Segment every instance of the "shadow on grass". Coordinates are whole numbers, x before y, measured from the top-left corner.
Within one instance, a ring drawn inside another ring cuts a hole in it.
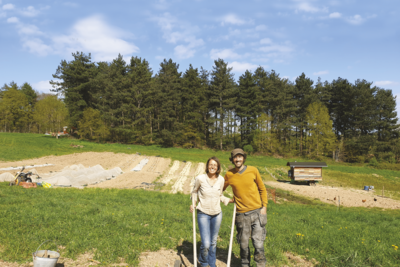
[[[177,247],[178,253],[178,254],[181,258],[182,266],[188,267],[184,264],[184,262],[182,257],[182,253],[186,257],[191,264],[194,265],[193,254],[193,242],[183,241],[182,245],[181,245]],[[221,261],[222,262],[227,263],[228,254],[228,250],[226,249],[221,248],[217,247],[217,259]],[[237,267],[241,266],[241,263],[240,258],[236,257],[232,252],[231,262],[231,266],[234,267],[238,266]],[[197,259],[199,255],[199,249],[201,244],[200,240],[198,243],[197,241]],[[199,262],[197,266],[200,266]]]

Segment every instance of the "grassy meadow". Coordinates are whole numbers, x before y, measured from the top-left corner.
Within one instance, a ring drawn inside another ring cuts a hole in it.
[[[25,189],[18,187],[9,187],[7,183],[0,183],[0,259],[10,262],[28,262],[32,260],[32,254],[43,240],[55,240],[61,248],[62,257],[76,258],[80,254],[91,251],[95,254],[94,259],[100,261],[104,266],[120,262],[120,257],[130,266],[137,266],[140,253],[146,251],[156,251],[162,248],[174,249],[188,254],[192,253],[192,244],[191,213],[187,212],[190,202],[188,195],[139,190],[86,188],[82,190],[71,188],[47,188]],[[266,254],[269,265],[278,266],[288,264],[288,260],[283,253],[290,252],[311,261],[315,260],[317,266],[398,266],[400,261],[400,211],[375,209],[337,207],[277,190],[278,194],[285,197],[288,201],[277,203],[269,202],[268,211],[267,238],[265,244]],[[209,157],[214,155],[220,158],[224,167],[230,166],[229,152],[196,149],[164,148],[157,146],[147,146],[112,144],[101,144],[66,138],[57,139],[44,135],[0,133],[0,161],[12,161],[54,155],[63,155],[81,152],[109,152],[133,154],[137,152],[147,155],[158,155],[176,160],[203,162]],[[323,170],[324,180],[322,184],[362,189],[364,185],[374,185],[377,190],[382,185],[393,198],[400,199],[400,171],[376,169],[361,164],[355,165],[332,162],[327,159],[328,167]],[[272,172],[277,178],[286,179],[287,161],[305,161],[299,158],[286,159],[260,156],[250,156],[246,163],[258,167],[265,180],[274,180],[264,168]],[[224,216],[218,243],[219,258],[226,262],[233,206],[222,206]],[[233,252],[233,264],[239,264],[239,247],[234,243]],[[47,243],[46,248],[55,250],[55,246]],[[84,146],[81,148],[72,148],[70,144]]]
[[[37,158],[50,155],[65,155],[74,153],[94,151],[95,152],[109,152],[133,154],[137,152],[146,155],[155,156],[157,155],[175,160],[198,162],[203,162],[208,158],[212,156],[217,156],[221,161],[225,169],[232,165],[228,159],[231,154],[227,151],[223,151],[203,149],[164,148],[160,146],[146,146],[130,144],[111,144],[107,143],[103,144],[76,139],[64,138],[56,139],[53,137],[36,134],[6,133],[0,133],[0,161],[15,161],[24,159]],[[323,185],[348,187],[359,189],[363,189],[365,185],[371,185],[375,186],[376,190],[381,190],[383,186],[387,195],[395,199],[400,199],[400,171],[380,169],[373,168],[364,164],[359,164],[337,163],[326,157],[328,168],[323,168]],[[313,161],[300,158],[278,158],[267,156],[250,155],[246,162],[249,165],[257,166],[265,180],[274,180],[265,170],[265,166],[280,179],[287,179],[286,173],[289,168],[285,166],[288,161]],[[84,146],[81,148],[74,148],[70,144]]]
[[[62,257],[76,258],[80,254],[90,251],[95,253],[94,259],[99,261],[105,266],[119,262],[121,257],[129,266],[137,266],[139,254],[144,251],[156,251],[163,247],[182,251],[187,254],[192,254],[192,242],[191,215],[188,211],[190,201],[188,195],[153,192],[142,190],[95,189],[51,188],[24,189],[20,187],[9,187],[7,183],[0,183],[0,259],[11,262],[29,262],[32,254],[43,240],[55,240],[61,248]],[[265,243],[266,255],[271,265],[280,266],[287,263],[287,258],[282,254],[287,251],[318,262],[317,266],[397,266],[400,261],[400,232],[400,212],[358,208],[343,208],[339,211],[333,206],[289,195],[289,201],[279,205],[269,201],[268,211],[267,238]],[[227,255],[233,206],[222,207],[224,215],[218,244],[219,258],[225,262]],[[239,245],[233,244],[233,262],[237,264],[239,257]],[[57,249],[49,243],[44,245],[46,249]]]

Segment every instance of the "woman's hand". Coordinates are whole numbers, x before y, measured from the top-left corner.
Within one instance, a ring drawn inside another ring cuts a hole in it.
[[[232,199],[234,198],[230,199],[228,203],[234,203],[234,199]]]
[[[192,204],[190,207],[190,212],[193,213],[194,209]]]

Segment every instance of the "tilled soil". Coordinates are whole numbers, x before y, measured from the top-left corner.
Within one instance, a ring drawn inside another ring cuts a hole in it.
[[[152,183],[161,175],[167,170],[171,160],[163,158],[155,157],[149,157],[149,161],[146,165],[141,171],[137,172],[128,170],[124,173],[120,175],[115,179],[106,181],[95,185],[91,185],[87,187],[106,188],[111,188],[130,189],[140,187],[147,188],[148,184]],[[152,164],[157,163],[157,166]],[[131,170],[135,164],[133,164]],[[139,160],[137,163],[141,162]]]
[[[318,199],[324,202],[335,205],[339,205],[339,198],[340,200],[340,206],[353,207],[365,207],[370,208],[375,207],[387,209],[400,209],[400,201],[398,201],[380,196],[380,192],[359,190],[317,185],[316,186],[300,185],[270,181],[265,183],[272,187],[290,191],[295,194],[308,197],[314,199]],[[283,196],[278,196],[279,197],[285,197]]]

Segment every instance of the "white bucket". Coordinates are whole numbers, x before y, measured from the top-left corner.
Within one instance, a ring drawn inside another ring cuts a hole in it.
[[[32,253],[33,259],[33,266],[36,267],[55,267],[60,256],[60,253],[55,251],[47,250],[38,250],[42,244],[51,240],[46,240],[48,241],[43,242],[38,248],[36,252]]]

